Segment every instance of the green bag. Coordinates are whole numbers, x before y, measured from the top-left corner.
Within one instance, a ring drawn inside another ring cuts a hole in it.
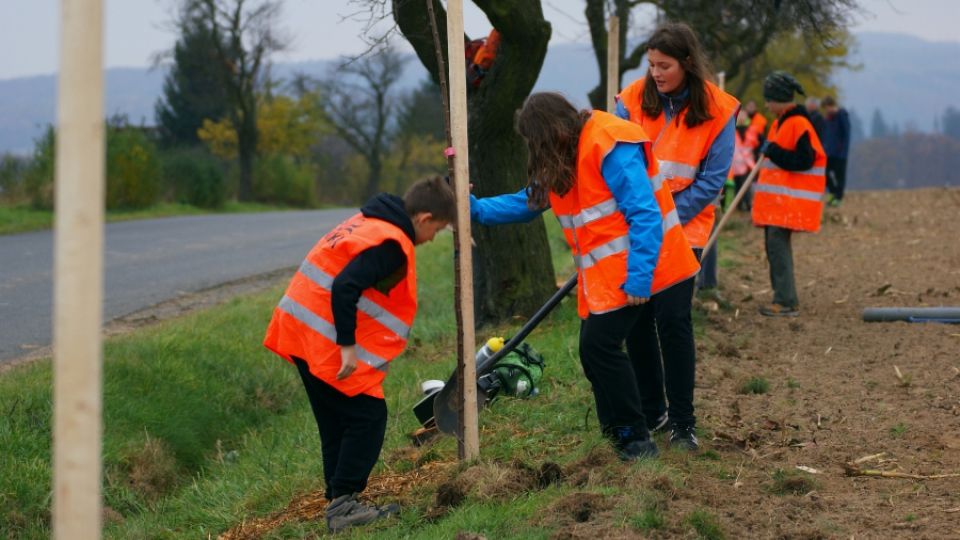
[[[539,393],[538,384],[542,376],[545,365],[542,355],[527,343],[521,343],[518,347],[506,355],[496,363],[491,371],[499,381],[500,391],[510,396],[523,398],[532,397]]]

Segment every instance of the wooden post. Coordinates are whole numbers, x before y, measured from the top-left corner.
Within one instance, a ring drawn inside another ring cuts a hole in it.
[[[102,514],[101,489],[101,468],[102,348],[101,344],[104,193],[104,136],[102,46],[102,0],[62,0],[60,58],[55,172],[54,341],[53,503],[52,508],[53,536],[57,539],[94,539],[100,537]]]
[[[454,176],[458,210],[457,215],[458,247],[460,255],[460,271],[458,277],[461,295],[462,343],[458,368],[462,373],[460,389],[462,393],[462,438],[459,442],[461,460],[471,460],[479,457],[479,440],[475,356],[475,334],[472,263],[471,228],[469,208],[469,163],[467,125],[466,70],[465,62],[462,0],[449,0],[447,4],[447,39],[450,97],[451,131],[454,153]]]
[[[614,15],[609,18],[609,24],[607,46],[607,55],[606,104],[607,112],[611,113],[615,113],[616,109],[616,103],[615,98],[619,90],[619,57],[620,53],[619,46],[619,17]]]

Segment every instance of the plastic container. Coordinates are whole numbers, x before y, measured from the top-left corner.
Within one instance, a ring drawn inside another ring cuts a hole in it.
[[[483,366],[486,361],[503,348],[505,341],[503,337],[492,337],[476,352],[475,361],[477,366]]]

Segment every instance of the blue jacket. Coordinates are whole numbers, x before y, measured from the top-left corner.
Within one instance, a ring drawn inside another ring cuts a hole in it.
[[[825,128],[822,142],[824,150],[828,157],[847,159],[850,145],[850,123],[847,111],[843,108],[839,108],[836,114],[831,117],[825,117]]]
[[[646,172],[646,164],[641,144],[620,142],[604,159],[601,168],[601,173],[626,220],[629,228],[630,249],[627,260],[627,282],[621,287],[629,295],[644,298],[649,298],[654,268],[657,262],[662,241],[662,217]],[[471,219],[483,225],[494,225],[527,222],[538,216],[547,209],[529,210],[526,189],[514,193],[479,199],[471,195]]]
[[[717,198],[729,173],[732,163],[735,144],[736,115],[734,114],[713,142],[706,156],[701,162],[693,182],[688,188],[672,194],[681,223],[685,224],[700,213]],[[676,96],[659,93],[666,117],[664,122],[669,122],[683,107],[689,95],[689,89],[685,88]],[[620,118],[629,119],[629,113],[622,101],[618,101],[616,113]]]

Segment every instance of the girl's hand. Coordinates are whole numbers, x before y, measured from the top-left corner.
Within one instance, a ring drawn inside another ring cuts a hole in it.
[[[636,306],[641,305],[646,303],[650,299],[647,297],[639,297],[627,295],[628,305],[632,306]]]

